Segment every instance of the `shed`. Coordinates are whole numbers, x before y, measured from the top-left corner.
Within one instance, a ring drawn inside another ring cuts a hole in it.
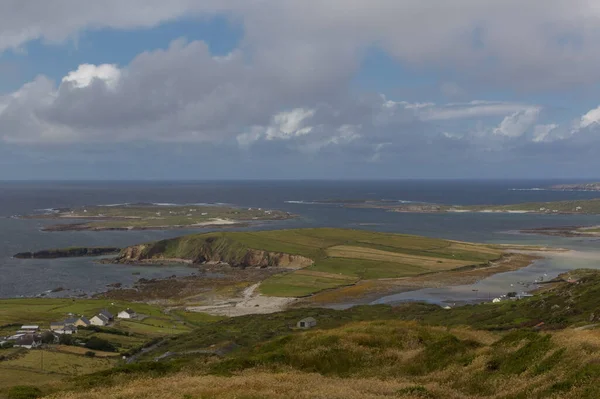
[[[39,326],[37,325],[23,325],[22,327],[21,325],[21,330],[32,331],[37,331],[39,330]]]
[[[297,326],[298,328],[307,329],[311,328],[317,325],[317,322],[315,318],[311,317],[308,317],[298,321]]]

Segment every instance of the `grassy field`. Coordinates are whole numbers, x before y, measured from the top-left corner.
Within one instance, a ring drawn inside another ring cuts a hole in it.
[[[395,278],[453,269],[467,266],[483,264],[500,257],[504,251],[490,246],[414,236],[343,229],[322,228],[252,232],[230,232],[199,234],[165,240],[139,246],[136,260],[159,259],[185,259],[193,261],[214,260],[224,261],[235,266],[258,266],[275,265],[276,254],[289,254],[312,260],[312,265],[288,274],[274,276],[262,283],[260,289],[262,294],[274,296],[304,296],[324,290],[351,284],[364,279]],[[253,264],[257,257],[261,258],[259,264]]]
[[[84,230],[96,230],[122,228],[159,228],[182,227],[205,224],[222,220],[240,222],[246,222],[260,220],[278,220],[287,219],[291,216],[284,212],[272,210],[265,210],[254,208],[241,208],[221,206],[199,205],[165,205],[140,204],[136,205],[102,206],[92,206],[69,209],[62,209],[50,214],[36,215],[29,215],[28,218],[58,219],[65,220],[81,220],[80,226],[59,225],[47,227],[48,230],[67,230],[71,229]]]

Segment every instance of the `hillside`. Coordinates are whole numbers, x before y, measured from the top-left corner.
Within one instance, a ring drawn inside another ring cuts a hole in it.
[[[354,230],[324,228],[250,232],[224,232],[192,235],[129,247],[123,250],[118,258],[118,262],[151,262],[180,261],[199,264],[206,262],[224,262],[234,267],[277,267],[290,269],[292,271],[271,277],[261,284],[260,290],[264,295],[301,297],[324,290],[354,284],[361,280],[404,277],[436,272],[469,268],[486,264],[502,256],[503,251],[497,247],[407,235],[382,233]]]
[[[316,398],[511,398],[596,398],[600,396],[600,367],[597,361],[600,350],[597,327],[597,299],[600,292],[600,273],[595,270],[570,273],[568,281],[558,281],[544,292],[532,298],[508,303],[467,306],[449,310],[430,305],[408,304],[393,308],[386,306],[364,306],[342,311],[322,309],[299,309],[271,315],[252,315],[203,325],[192,332],[169,339],[145,356],[146,362],[80,377],[64,385],[50,397],[57,399],[78,398]],[[314,329],[306,331],[294,328],[297,320],[312,315],[319,323]],[[162,360],[152,361],[160,355]]]

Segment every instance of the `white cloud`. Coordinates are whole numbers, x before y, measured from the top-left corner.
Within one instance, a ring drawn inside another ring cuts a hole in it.
[[[266,129],[265,134],[264,134],[267,140],[280,139],[289,139],[296,136],[302,136],[311,133],[313,127],[304,125],[305,121],[313,117],[316,111],[299,108],[288,112],[281,112],[274,116],[272,121],[272,125]]]
[[[551,141],[551,137],[550,133],[557,129],[560,126],[556,124],[545,124],[541,125],[536,125],[534,129],[533,136],[533,141],[538,142]]]
[[[540,109],[536,107],[518,111],[510,115],[505,117],[498,127],[494,130],[494,134],[513,138],[522,136],[525,132],[531,128],[538,118]]]
[[[88,64],[81,64],[76,71],[69,72],[67,76],[63,77],[62,82],[71,84],[77,88],[84,88],[90,85],[93,81],[98,80],[102,81],[110,88],[114,89],[118,83],[121,73],[120,69],[115,65],[107,64],[97,65],[99,66]]]
[[[589,111],[581,117],[581,119],[578,128],[581,129],[589,127],[600,123],[600,106],[596,108]]]

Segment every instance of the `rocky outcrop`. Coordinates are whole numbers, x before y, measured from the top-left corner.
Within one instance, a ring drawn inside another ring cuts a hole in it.
[[[208,263],[226,263],[234,267],[254,267],[258,268],[277,267],[292,269],[297,269],[309,266],[313,264],[313,260],[302,256],[284,253],[263,251],[249,248],[232,250],[231,246],[217,245],[212,245],[209,241],[204,243],[193,251],[189,251],[189,256],[173,255],[167,250],[160,250],[163,246],[154,244],[145,244],[132,246],[124,249],[117,258],[116,262],[123,263],[166,262],[175,262],[199,264]]]
[[[94,247],[90,248],[82,247],[75,247],[73,248],[57,249],[43,250],[35,252],[25,252],[16,254],[12,257],[20,259],[51,259],[73,257],[89,257],[119,254],[120,248],[110,247]]]

